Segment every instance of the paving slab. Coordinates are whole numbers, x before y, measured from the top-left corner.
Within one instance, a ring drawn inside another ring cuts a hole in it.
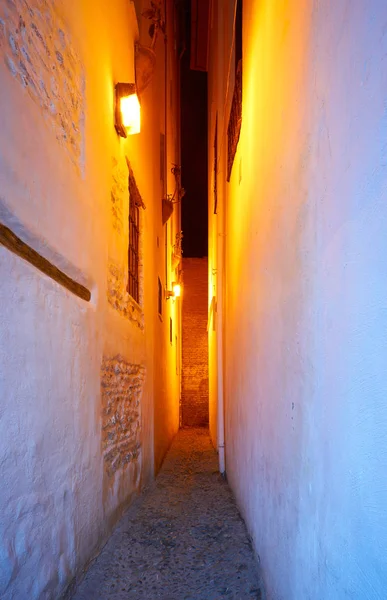
[[[238,510],[230,488],[218,471],[217,455],[212,447],[207,429],[181,429],[177,435],[154,483],[125,514],[100,554],[92,564],[72,600],[157,600],[220,600],[224,598],[239,600],[248,599],[263,600],[258,566],[246,528]]]

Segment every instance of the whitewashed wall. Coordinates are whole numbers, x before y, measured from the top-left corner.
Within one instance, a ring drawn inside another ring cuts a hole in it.
[[[360,600],[387,597],[387,381],[386,368],[387,346],[387,168],[387,6],[383,1],[277,2],[252,0],[244,2],[242,133],[230,183],[222,200],[226,215],[226,311],[224,322],[226,341],[226,471],[259,553],[269,600]],[[220,37],[226,52],[231,40]],[[216,62],[209,79],[216,79]],[[224,99],[212,108],[222,110]]]
[[[112,3],[35,0],[0,2],[0,221],[59,268],[91,291],[91,302],[85,302],[0,245],[0,597],[6,599],[56,599],[96,551],[136,492],[154,476],[155,462],[159,464],[178,426],[178,379],[175,348],[169,342],[169,313],[161,324],[157,315],[157,277],[165,271],[159,164],[159,141],[161,121],[164,44],[160,43],[159,78],[142,96],[143,119],[141,135],[124,141],[114,133],[114,83],[134,80],[134,42],[138,31],[133,3],[123,0]],[[128,157],[147,208],[141,213],[142,307],[135,307],[125,293],[128,234]],[[163,361],[163,378],[155,377],[155,356]],[[155,435],[154,397],[157,393],[161,407],[156,416],[159,435]],[[176,145],[170,143],[171,161],[176,162]],[[121,293],[118,304],[112,296]]]

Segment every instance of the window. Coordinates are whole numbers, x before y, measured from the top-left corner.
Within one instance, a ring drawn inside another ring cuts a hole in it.
[[[161,318],[162,314],[162,305],[163,291],[162,284],[160,278],[158,278],[158,313]]]
[[[129,234],[128,257],[128,292],[137,303],[139,303],[139,237],[140,233],[139,228],[139,208],[136,204],[132,195],[130,193],[129,212]]]
[[[234,41],[235,49],[235,81],[234,90],[227,133],[228,137],[228,158],[227,181],[230,181],[231,173],[239,139],[242,119],[242,0],[237,0],[235,20],[235,37]]]
[[[217,181],[218,159],[218,115],[216,114],[215,128],[214,141],[214,153],[213,172],[214,184],[213,188],[214,200],[214,214],[217,214],[217,202],[218,198]]]
[[[131,297],[140,305],[140,280],[139,276],[140,266],[140,215],[139,208],[146,209],[137,186],[134,175],[129,162],[127,161],[129,172],[129,231],[128,254],[128,281],[127,290]]]
[[[237,0],[237,3],[235,19],[235,73],[237,71],[239,64],[242,59],[242,0]]]

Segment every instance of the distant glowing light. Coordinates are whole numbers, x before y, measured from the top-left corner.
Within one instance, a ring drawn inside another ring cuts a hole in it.
[[[174,299],[181,296],[181,290],[182,288],[180,283],[174,282],[172,284],[172,290],[167,291],[166,293],[166,297],[167,299],[171,298]]]
[[[178,283],[174,283],[173,286],[173,293],[175,297],[180,297],[181,295],[181,285]]]

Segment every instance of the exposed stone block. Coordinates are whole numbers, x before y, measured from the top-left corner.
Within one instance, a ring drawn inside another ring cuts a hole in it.
[[[115,263],[110,262],[108,266],[108,279],[107,296],[109,304],[123,316],[127,318],[138,326],[142,331],[144,328],[144,313],[140,307],[131,297],[125,288],[125,275]]]
[[[21,84],[32,98],[41,108],[44,116],[53,128],[56,138],[65,149],[78,168],[82,168],[83,151],[84,101],[84,77],[83,68],[70,36],[55,9],[55,3],[47,0],[8,0],[0,3],[0,48],[10,72]]]
[[[124,469],[127,464],[139,461],[141,452],[141,400],[145,376],[145,368],[141,365],[127,363],[120,355],[113,358],[104,357],[101,369],[102,428],[102,447],[106,470],[109,476],[114,475],[119,469]]]

